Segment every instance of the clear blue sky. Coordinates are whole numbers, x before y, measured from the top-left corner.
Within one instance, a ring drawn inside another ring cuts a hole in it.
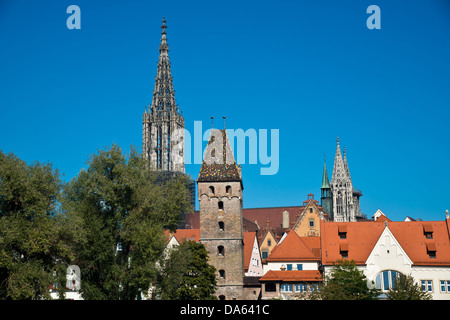
[[[300,205],[311,192],[319,200],[324,152],[331,180],[337,135],[346,149],[353,182],[365,194],[361,199],[361,210],[370,217],[379,208],[393,220],[403,220],[406,215],[427,220],[443,220],[445,209],[450,209],[450,110],[450,3],[445,0],[408,1],[404,0],[242,1],[184,1],[83,1],[40,1],[0,0],[0,149],[4,152],[13,152],[26,161],[50,162],[63,173],[66,181],[74,177],[96,149],[116,143],[128,151],[130,144],[142,148],[142,113],[151,100],[158,57],[162,16],[167,18],[167,33],[177,102],[184,113],[187,130],[193,130],[193,121],[203,121],[204,129],[208,128],[213,115],[222,126],[221,116],[227,116],[227,128],[280,129],[280,168],[275,176],[260,176],[260,165],[243,165],[244,207],[287,206]],[[68,30],[66,7],[76,3],[81,9],[81,30]],[[381,7],[381,30],[368,30],[366,8],[372,4]],[[200,165],[188,165],[186,169],[196,180]]]

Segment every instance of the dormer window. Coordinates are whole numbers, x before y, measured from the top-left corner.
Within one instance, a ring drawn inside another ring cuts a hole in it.
[[[340,254],[342,258],[348,258],[348,243],[341,243],[340,246]]]
[[[427,224],[425,224],[424,226],[423,224],[424,234],[427,240],[428,239],[433,239],[433,230],[431,225]]]
[[[431,243],[426,243],[427,251],[427,253],[431,259],[435,259],[436,257],[436,247],[434,242],[429,242]]]
[[[345,225],[339,225],[338,228],[338,235],[340,239],[347,239],[347,226]]]

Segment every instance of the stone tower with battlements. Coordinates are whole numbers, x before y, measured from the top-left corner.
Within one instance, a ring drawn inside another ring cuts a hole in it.
[[[234,157],[227,136],[226,130],[212,129],[208,144],[205,150],[204,157],[197,182],[198,186],[198,191],[200,222],[200,242],[204,244],[209,254],[209,263],[215,267],[218,287],[216,293],[219,299],[231,300],[235,299],[239,300],[243,298],[244,270],[243,229],[242,217],[243,195],[243,187],[241,175],[241,167],[235,163]]]
[[[175,96],[168,52],[169,52],[166,35],[166,20],[163,18],[161,42],[159,48],[160,53],[158,62],[152,101],[148,111],[146,106],[143,116],[143,156],[150,161],[151,166],[160,171],[185,173],[184,156],[184,119],[175,100]]]

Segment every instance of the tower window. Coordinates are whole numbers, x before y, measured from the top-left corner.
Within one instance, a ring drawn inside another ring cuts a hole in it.
[[[213,186],[209,186],[209,192],[212,194],[216,193],[215,192],[215,190]]]
[[[220,210],[224,210],[224,208],[223,201],[219,201],[218,204],[218,209]]]
[[[231,197],[232,191],[231,186],[226,186],[226,194],[230,195]]]
[[[223,246],[219,246],[217,247],[218,251],[218,255],[220,256],[224,256],[224,248]]]
[[[219,224],[219,229],[220,231],[224,231],[224,223],[225,222],[221,221],[217,224]]]
[[[221,269],[220,271],[219,269],[219,274],[220,278],[225,279],[225,270]]]

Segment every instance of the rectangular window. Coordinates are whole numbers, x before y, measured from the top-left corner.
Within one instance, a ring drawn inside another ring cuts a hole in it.
[[[421,285],[422,291],[427,292],[431,292],[433,291],[432,284],[432,280],[421,280]]]
[[[266,259],[268,256],[268,252],[267,251],[263,251],[262,254],[262,259]]]
[[[314,220],[309,220],[309,227],[314,227]]]
[[[450,293],[450,280],[441,280],[440,283],[440,289],[442,293]]]
[[[297,270],[303,270],[303,265],[301,264],[297,264]]]
[[[387,290],[389,290],[390,286],[389,288],[389,278],[388,271],[383,271],[383,284],[384,288],[382,289]]]
[[[307,287],[306,283],[297,283],[295,286],[295,291],[298,292],[305,292],[307,291]]]
[[[287,270],[292,270],[292,264],[287,264]]]
[[[293,287],[292,284],[282,284],[281,287],[281,292],[292,292]]]

